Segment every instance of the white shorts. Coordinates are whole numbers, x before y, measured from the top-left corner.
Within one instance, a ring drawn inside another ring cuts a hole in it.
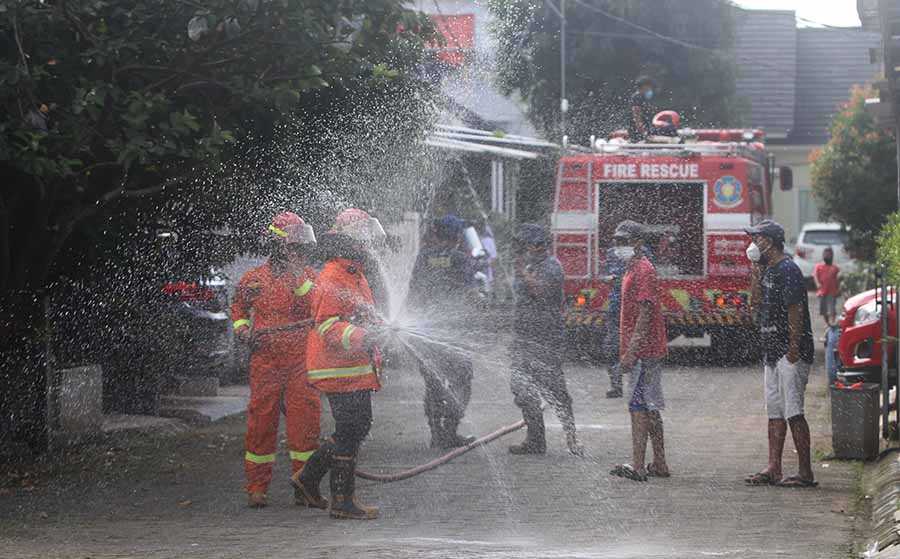
[[[812,365],[801,360],[796,363],[791,364],[784,355],[774,366],[764,365],[766,408],[768,419],[788,419],[804,413],[804,397],[810,371]]]

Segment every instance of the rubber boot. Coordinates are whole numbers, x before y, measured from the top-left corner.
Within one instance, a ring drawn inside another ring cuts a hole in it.
[[[546,446],[545,429],[542,410],[538,409],[535,411],[523,411],[523,415],[526,422],[527,429],[527,433],[525,441],[518,445],[509,446],[509,452],[515,455],[538,454],[542,454],[546,453]]]
[[[324,510],[328,508],[328,502],[320,493],[320,484],[323,477],[333,465],[334,443],[329,439],[316,451],[298,472],[291,476],[291,483],[294,488],[295,504]]]
[[[443,421],[444,426],[442,439],[443,445],[441,448],[447,449],[460,447],[469,445],[477,439],[473,436],[460,436],[457,432],[460,421],[460,419],[447,417]]]
[[[338,519],[369,520],[378,518],[379,512],[377,508],[358,504],[355,499],[355,458],[350,456],[335,456],[331,470],[330,483],[332,498],[330,512],[330,517]]]

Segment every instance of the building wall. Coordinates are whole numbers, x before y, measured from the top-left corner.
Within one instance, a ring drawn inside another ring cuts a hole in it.
[[[812,193],[811,166],[809,160],[811,152],[821,146],[805,145],[768,145],[769,150],[776,156],[776,166],[788,166],[792,168],[794,181],[794,188],[789,191],[781,191],[777,179],[774,186],[773,195],[773,218],[784,226],[787,241],[789,245],[794,243],[801,227],[805,223],[819,220],[817,211]]]

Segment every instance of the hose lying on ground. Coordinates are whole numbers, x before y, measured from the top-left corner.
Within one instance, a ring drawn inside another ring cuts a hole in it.
[[[454,449],[446,454],[431,461],[413,468],[390,474],[376,474],[356,469],[356,476],[365,480],[387,483],[405,480],[434,469],[472,450],[477,447],[485,445],[497,439],[520,429],[526,425],[523,419],[511,424],[480,438],[465,446]]]

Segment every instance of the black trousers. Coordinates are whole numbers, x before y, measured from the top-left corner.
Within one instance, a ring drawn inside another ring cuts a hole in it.
[[[473,365],[471,359],[457,351],[434,348],[424,354],[420,362],[420,371],[426,385],[424,407],[426,416],[433,431],[445,430],[450,435],[455,434],[457,426],[462,419],[471,397],[473,373]]]
[[[547,401],[554,410],[566,432],[574,432],[575,428],[572,400],[567,388],[560,355],[556,349],[525,341],[514,343],[512,350],[511,388],[516,405],[521,409],[530,431],[542,435],[543,423],[541,408],[541,398]]]
[[[335,445],[335,454],[339,456],[355,456],[358,451],[360,445],[370,431],[372,420],[371,390],[343,393],[328,393],[327,396],[335,423],[335,430],[331,437]]]

